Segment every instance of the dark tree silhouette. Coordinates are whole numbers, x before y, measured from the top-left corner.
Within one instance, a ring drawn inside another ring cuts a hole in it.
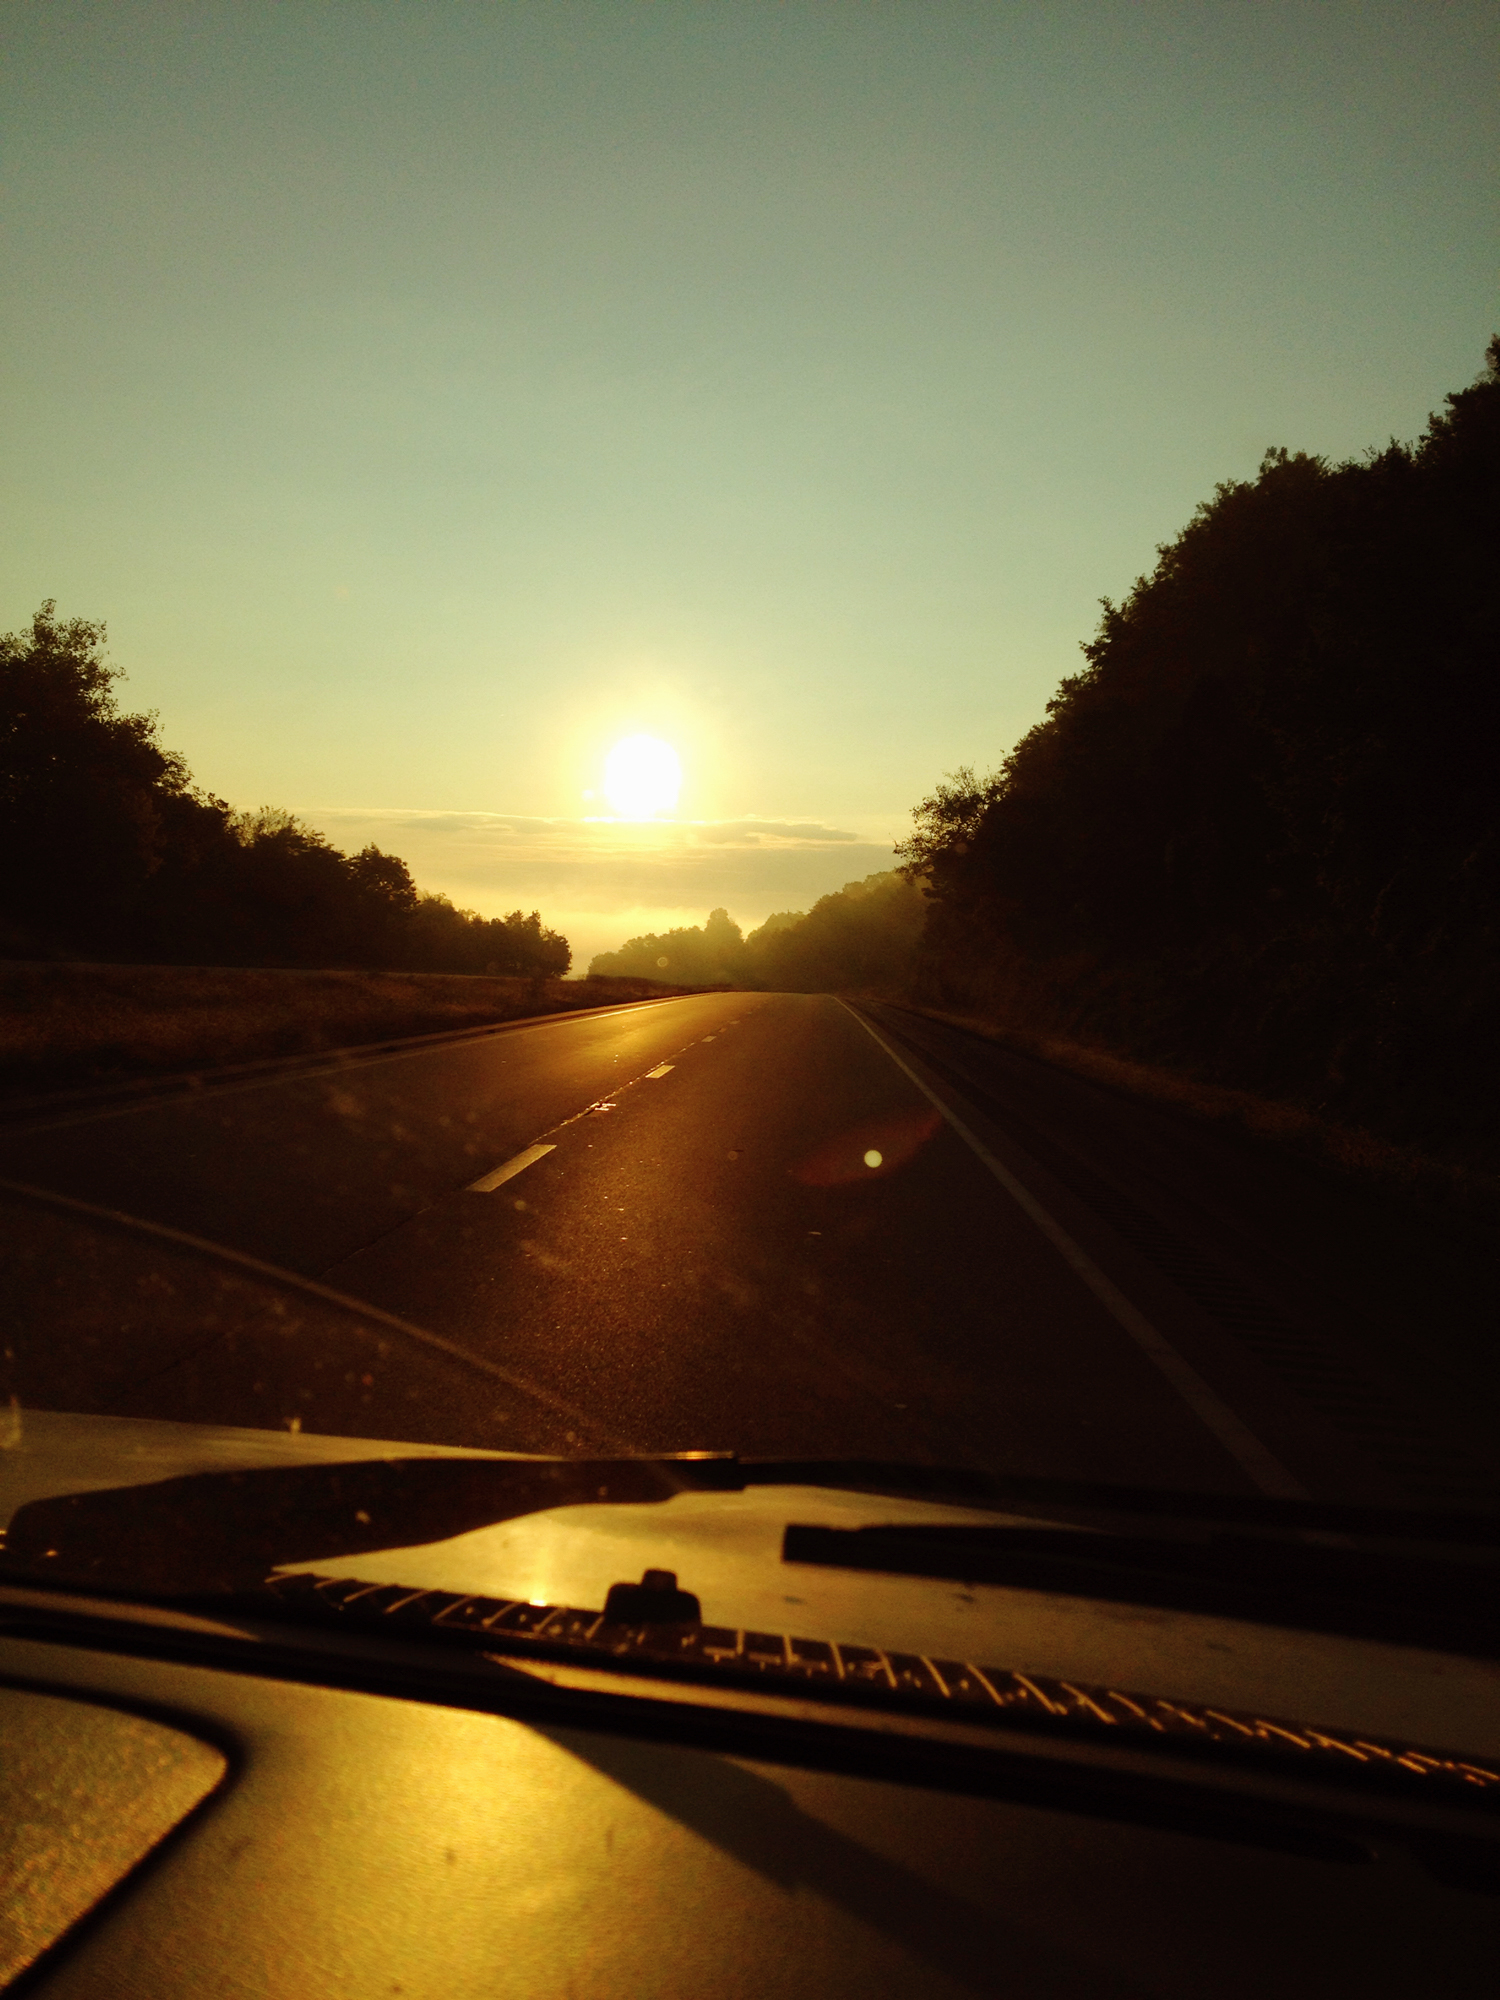
[[[690,984],[719,984],[788,991],[896,990],[908,981],[924,917],[924,898],[899,873],[887,871],[847,885],[822,899],[807,913],[778,912],[747,937],[722,908],[712,912],[704,925],[633,938],[617,952],[598,955],[590,964],[590,975],[639,977]]]
[[[18,936],[71,928],[94,934],[110,930],[137,902],[160,865],[171,836],[174,807],[191,809],[185,766],[159,745],[155,717],[121,715],[112,692],[116,673],[101,656],[105,628],[81,619],[59,622],[51,599],[35,615],[29,632],[0,636],[0,920]]]
[[[904,859],[934,900],[923,967],[928,991],[1193,1068],[1216,1079],[1300,1095],[1408,1133],[1473,1132],[1493,1114],[1500,976],[1500,340],[1476,384],[1452,396],[1414,448],[1396,444],[1336,467],[1304,454],[1269,451],[1254,482],[1223,484],[1120,606],[1107,603],[1083,670],[1062,683],[1046,715],[988,780],[961,771],[923,803]]]
[[[635,977],[673,984],[742,986],[751,983],[742,930],[723,907],[712,911],[702,926],[679,927],[662,934],[646,934],[630,939],[615,952],[596,955],[589,967],[590,976]]]
[[[746,941],[756,981],[764,987],[793,991],[898,991],[908,982],[925,915],[924,896],[898,873],[888,870],[851,883],[819,900],[807,914],[788,924],[774,918]]]
[[[161,746],[156,716],[122,714],[113,691],[120,674],[104,658],[105,627],[82,619],[61,623],[48,600],[25,632],[0,637],[0,949],[11,956],[79,956],[241,965],[346,966],[487,972],[536,977],[561,975],[572,962],[567,940],[543,926],[537,912],[487,920],[417,889],[404,862],[372,845],[349,857],[288,813],[273,809],[243,815],[193,789],[184,760]]]

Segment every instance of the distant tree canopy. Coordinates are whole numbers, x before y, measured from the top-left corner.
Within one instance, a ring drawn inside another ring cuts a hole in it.
[[[216,964],[351,966],[548,976],[567,971],[571,957],[566,939],[543,927],[537,912],[487,920],[415,888],[405,862],[370,845],[352,857],[285,812],[234,813],[225,802],[194,790],[183,759],[161,747],[156,716],[121,714],[113,691],[119,673],[103,659],[104,627],[85,620],[58,621],[51,600],[37,612],[29,631],[0,636],[0,946],[7,956],[89,956]]]
[[[719,984],[788,991],[897,989],[908,979],[923,922],[924,898],[900,873],[886,872],[852,883],[820,900],[809,913],[778,912],[746,937],[724,909],[714,910],[704,925],[633,938],[617,952],[597,955],[590,964],[590,976],[634,976],[688,984]]]
[[[888,870],[851,883],[819,900],[805,916],[791,922],[775,915],[746,941],[758,985],[783,991],[901,991],[909,980],[925,917],[925,896],[898,872]]]
[[[1459,1077],[1495,1079],[1500,993],[1500,339],[1483,377],[1449,399],[1414,448],[1395,443],[1350,465],[1274,449],[1252,482],[1222,484],[1121,606],[1107,602],[1082,672],[1063,681],[1043,720],[987,779],[961,769],[918,808],[905,865],[934,899],[922,971],[930,995],[988,1003],[1060,1029],[1091,1030],[1149,1057],[1188,1061],[1223,1080],[1293,1090],[1361,1112],[1409,1098],[1418,1124]]]
[[[638,977],[676,984],[697,985],[727,984],[739,986],[747,983],[748,963],[743,932],[724,908],[713,910],[703,926],[682,927],[660,934],[646,934],[632,938],[615,952],[596,955],[589,965],[589,976]]]

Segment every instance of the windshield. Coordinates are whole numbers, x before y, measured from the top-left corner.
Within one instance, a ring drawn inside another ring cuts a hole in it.
[[[229,1472],[291,1483],[181,1489],[193,1531],[103,1505],[70,1574],[99,1589],[238,1589],[290,1568],[602,1609],[616,1583],[731,1626],[844,1642],[1003,1658],[1016,1592],[1201,1620],[1230,1619],[1483,1653],[1500,1467],[1500,1364],[1494,1339],[1499,845],[1494,678],[1500,383],[1493,294],[1494,20],[1387,12],[1352,41],[1333,16],[1062,9],[665,6],[24,11],[7,24],[6,610],[0,649],[0,1471],[12,1574],[63,1562],[56,1498]],[[473,1452],[576,1460],[598,1478],[521,1488],[519,1473],[411,1473]],[[338,1483],[349,1459],[401,1460],[406,1485]]]

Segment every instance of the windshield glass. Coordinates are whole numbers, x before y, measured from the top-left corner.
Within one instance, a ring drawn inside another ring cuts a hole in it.
[[[1484,1652],[1500,1460],[1500,1365],[1494,1343],[1499,845],[1494,657],[1500,493],[1500,360],[1493,295],[1494,19],[1379,9],[1353,40],[1334,16],[929,6],[850,10],[662,7],[24,10],[7,25],[6,494],[0,699],[0,1472],[10,1574],[68,1574],[98,1590],[239,1589],[280,1568],[601,1609],[616,1583],[809,1641],[1003,1650],[1015,1592],[1201,1620],[1232,1620]],[[525,1489],[510,1470],[327,1483],[351,1459],[463,1461],[476,1452],[561,1458],[601,1471]],[[217,1471],[291,1482],[186,1488],[180,1517],[20,1509]]]

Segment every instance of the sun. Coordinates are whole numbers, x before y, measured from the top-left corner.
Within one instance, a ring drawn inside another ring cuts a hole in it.
[[[675,807],[681,786],[681,767],[676,753],[669,744],[645,734],[636,734],[616,742],[605,760],[604,793],[615,812],[622,818],[644,820]]]

